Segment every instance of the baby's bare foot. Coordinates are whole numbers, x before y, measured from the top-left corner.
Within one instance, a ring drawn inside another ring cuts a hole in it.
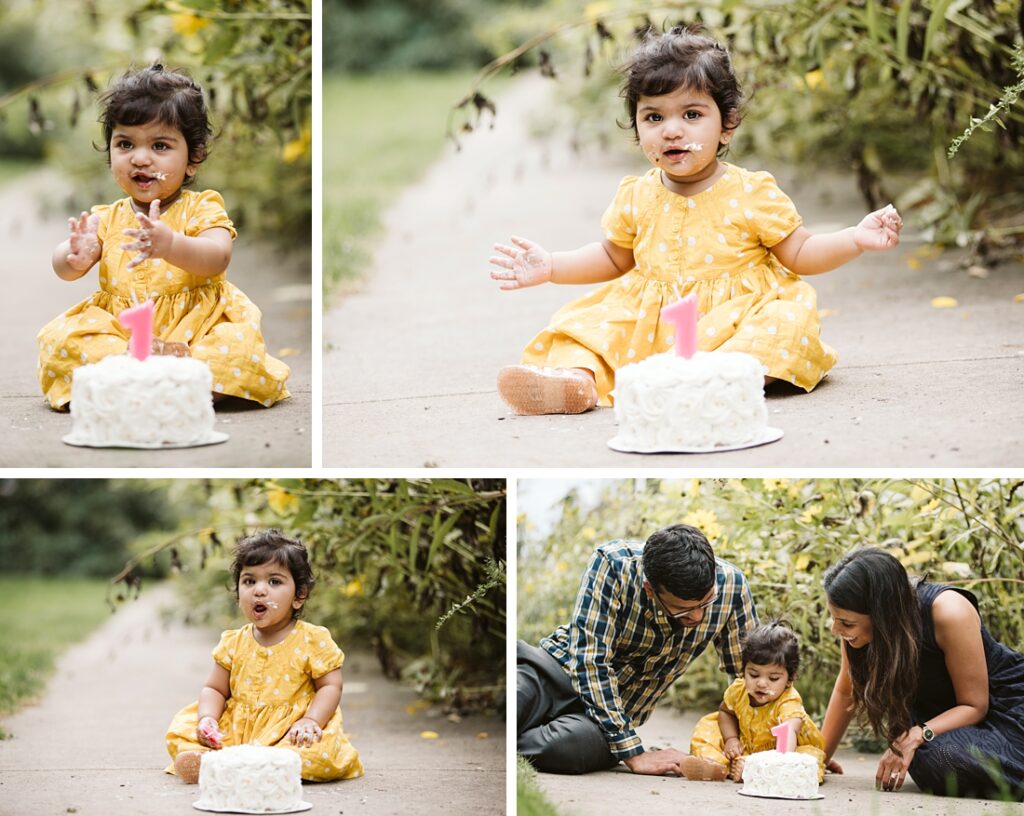
[[[152,354],[156,355],[182,357],[190,357],[190,351],[187,343],[169,341],[165,341],[159,338],[154,337],[152,341]]]
[[[203,751],[186,751],[178,754],[174,760],[174,766],[176,774],[187,784],[195,784],[198,782],[199,772]]]
[[[726,779],[728,774],[728,769],[724,766],[709,760],[694,756],[687,756],[680,763],[680,767],[685,777],[691,781],[722,781]]]

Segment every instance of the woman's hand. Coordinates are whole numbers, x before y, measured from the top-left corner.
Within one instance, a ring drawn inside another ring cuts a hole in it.
[[[206,716],[199,719],[197,730],[197,735],[199,743],[207,747],[214,749],[220,749],[222,746],[222,736],[219,731],[217,720],[210,716]]]
[[[127,264],[127,268],[131,269],[145,261],[154,258],[165,258],[170,252],[174,239],[174,233],[169,226],[160,220],[160,199],[151,202],[149,216],[138,212],[137,217],[141,229],[124,229],[124,234],[137,239],[135,243],[122,245],[121,248],[126,251],[138,250],[138,254]]]
[[[494,244],[494,249],[501,256],[492,256],[489,260],[490,265],[497,268],[491,270],[490,277],[501,282],[500,290],[512,290],[539,285],[550,281],[552,273],[552,255],[541,246],[526,239],[513,236],[511,240],[515,247],[498,244]]]
[[[100,218],[95,214],[91,215],[83,211],[77,219],[73,218],[69,219],[70,236],[69,241],[69,252],[66,257],[66,261],[71,268],[80,272],[87,272],[101,257],[101,246],[97,234]]]
[[[288,736],[293,744],[299,746],[309,746],[319,741],[322,737],[322,730],[319,724],[313,719],[309,717],[303,717],[294,724],[289,731]]]
[[[910,765],[916,752],[922,741],[919,728],[915,727],[906,732],[895,741],[894,747],[898,749],[903,756],[898,755],[892,748],[886,750],[879,763],[876,773],[876,790],[895,791],[900,790],[905,780]]]
[[[894,206],[890,204],[883,208],[869,214],[854,228],[853,239],[859,249],[866,251],[891,249],[899,244],[899,235],[903,225],[902,220]]]

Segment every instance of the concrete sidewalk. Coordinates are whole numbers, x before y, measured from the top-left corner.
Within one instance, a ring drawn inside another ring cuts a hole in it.
[[[836,758],[845,770],[843,775],[828,774],[819,790],[824,799],[800,801],[757,798],[739,795],[742,784],[732,783],[690,782],[682,778],[633,775],[621,764],[613,770],[581,776],[537,775],[538,785],[563,816],[621,816],[625,809],[624,804],[645,816],[677,816],[680,812],[722,814],[737,810],[748,816],[777,816],[782,813],[816,816],[861,816],[865,814],[919,814],[923,816],[1010,816],[1021,812],[1021,804],[969,799],[949,799],[923,794],[909,778],[900,792],[876,792],[874,777],[879,756],[840,749]],[[659,708],[645,725],[638,729],[646,747],[675,748],[688,751],[690,734],[700,715],[695,714],[681,715],[667,708]]]
[[[497,127],[468,136],[461,152],[451,151],[394,203],[363,291],[349,295],[324,317],[324,462],[325,466],[634,467],[759,467],[778,466],[951,467],[1020,465],[1024,460],[1020,405],[1024,392],[1024,305],[1012,301],[1024,288],[1024,265],[1000,266],[986,281],[967,277],[946,257],[936,258],[908,226],[901,247],[889,253],[867,255],[834,272],[813,278],[824,316],[823,339],[839,351],[840,363],[810,396],[784,387],[768,396],[769,424],[784,429],[785,437],[775,444],[731,453],[645,456],[616,453],[605,444],[616,433],[612,410],[603,408],[580,416],[522,417],[510,415],[495,390],[497,368],[518,361],[520,350],[560,306],[589,290],[585,287],[544,286],[518,292],[501,292],[487,274],[491,245],[518,233],[553,249],[570,249],[600,238],[599,221],[622,176],[647,169],[639,156],[628,162],[595,152],[572,153],[564,133],[542,142],[529,138],[530,114],[550,104],[545,80],[525,77],[498,100]],[[836,178],[770,167],[812,230],[827,231],[858,223],[866,211],[851,177]],[[932,297],[955,296],[961,306],[940,311],[931,306]],[[758,170],[755,158],[737,155],[730,160]]]
[[[0,467],[308,467],[312,464],[311,363],[311,258],[306,251],[283,256],[270,247],[253,243],[243,232],[236,242],[228,277],[263,310],[262,328],[269,352],[282,358],[292,368],[288,385],[292,397],[268,410],[234,398],[218,405],[216,429],[231,435],[226,443],[205,447],[160,451],[78,448],[65,445],[60,440],[72,428],[70,415],[50,410],[36,381],[36,333],[45,323],[98,288],[95,270],[76,282],[62,281],[51,272],[49,259],[53,248],[67,236],[67,206],[63,203],[62,184],[52,171],[42,170],[0,187],[0,234],[5,248],[0,267],[8,286],[0,307],[3,342],[0,346],[0,366],[6,375],[0,389]]]
[[[126,605],[86,641],[65,653],[42,701],[3,721],[13,738],[0,743],[0,816],[60,816],[71,812],[84,816],[184,816],[190,814],[199,789],[163,772],[169,760],[164,743],[164,732],[174,713],[195,698],[210,669],[212,650],[220,633],[162,622],[161,609],[181,603],[168,586],[147,591],[140,600]],[[342,707],[346,731],[361,755],[367,775],[345,782],[303,785],[304,800],[313,803],[312,814],[401,814],[414,807],[418,813],[496,814],[505,812],[505,753],[504,720],[472,716],[456,724],[417,704],[413,692],[381,677],[374,659],[341,643],[347,653]],[[435,741],[419,737],[425,729],[440,734]]]

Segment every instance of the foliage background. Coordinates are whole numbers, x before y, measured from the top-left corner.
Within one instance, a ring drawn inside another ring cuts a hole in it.
[[[1006,480],[784,479],[641,479],[603,482],[597,502],[583,501],[575,489],[560,502],[560,512],[550,530],[543,530],[525,514],[518,517],[518,637],[533,643],[568,620],[585,566],[596,545],[617,538],[644,539],[654,531],[675,522],[689,523],[705,531],[717,555],[739,567],[749,579],[760,617],[783,615],[801,638],[801,667],[797,685],[811,716],[821,722],[839,665],[839,643],[828,631],[828,616],[821,581],[825,569],[855,546],[877,545],[891,550],[912,574],[926,574],[932,580],[968,588],[979,598],[983,620],[994,636],[1016,650],[1024,649],[1024,482]],[[720,672],[713,648],[699,658],[669,693],[667,702],[681,709],[714,709],[728,681]],[[856,745],[871,744],[861,732],[850,731]]]
[[[198,185],[223,192],[232,218],[242,228],[267,235],[286,246],[308,246],[311,223],[312,0],[90,0],[76,4],[55,0],[9,0],[0,7],[0,153],[46,162],[74,181],[73,199],[60,205],[75,211],[120,195],[95,144],[102,136],[95,99],[111,80],[130,67],[143,67],[156,61],[187,69],[206,92],[215,132],[211,155],[200,169]]]

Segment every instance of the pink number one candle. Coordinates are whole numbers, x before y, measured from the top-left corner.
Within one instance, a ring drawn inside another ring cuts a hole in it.
[[[784,722],[770,729],[772,734],[776,739],[776,750],[780,753],[792,752],[795,748],[796,736],[794,731],[789,723]]]
[[[118,316],[119,321],[131,332],[128,344],[129,353],[138,360],[143,361],[148,357],[151,351],[153,334],[152,328],[153,320],[154,303],[151,299],[146,302],[121,312]]]
[[[662,317],[675,325],[675,350],[677,355],[688,359],[692,357],[696,351],[697,339],[697,302],[695,294],[691,294],[672,304],[661,309]]]

